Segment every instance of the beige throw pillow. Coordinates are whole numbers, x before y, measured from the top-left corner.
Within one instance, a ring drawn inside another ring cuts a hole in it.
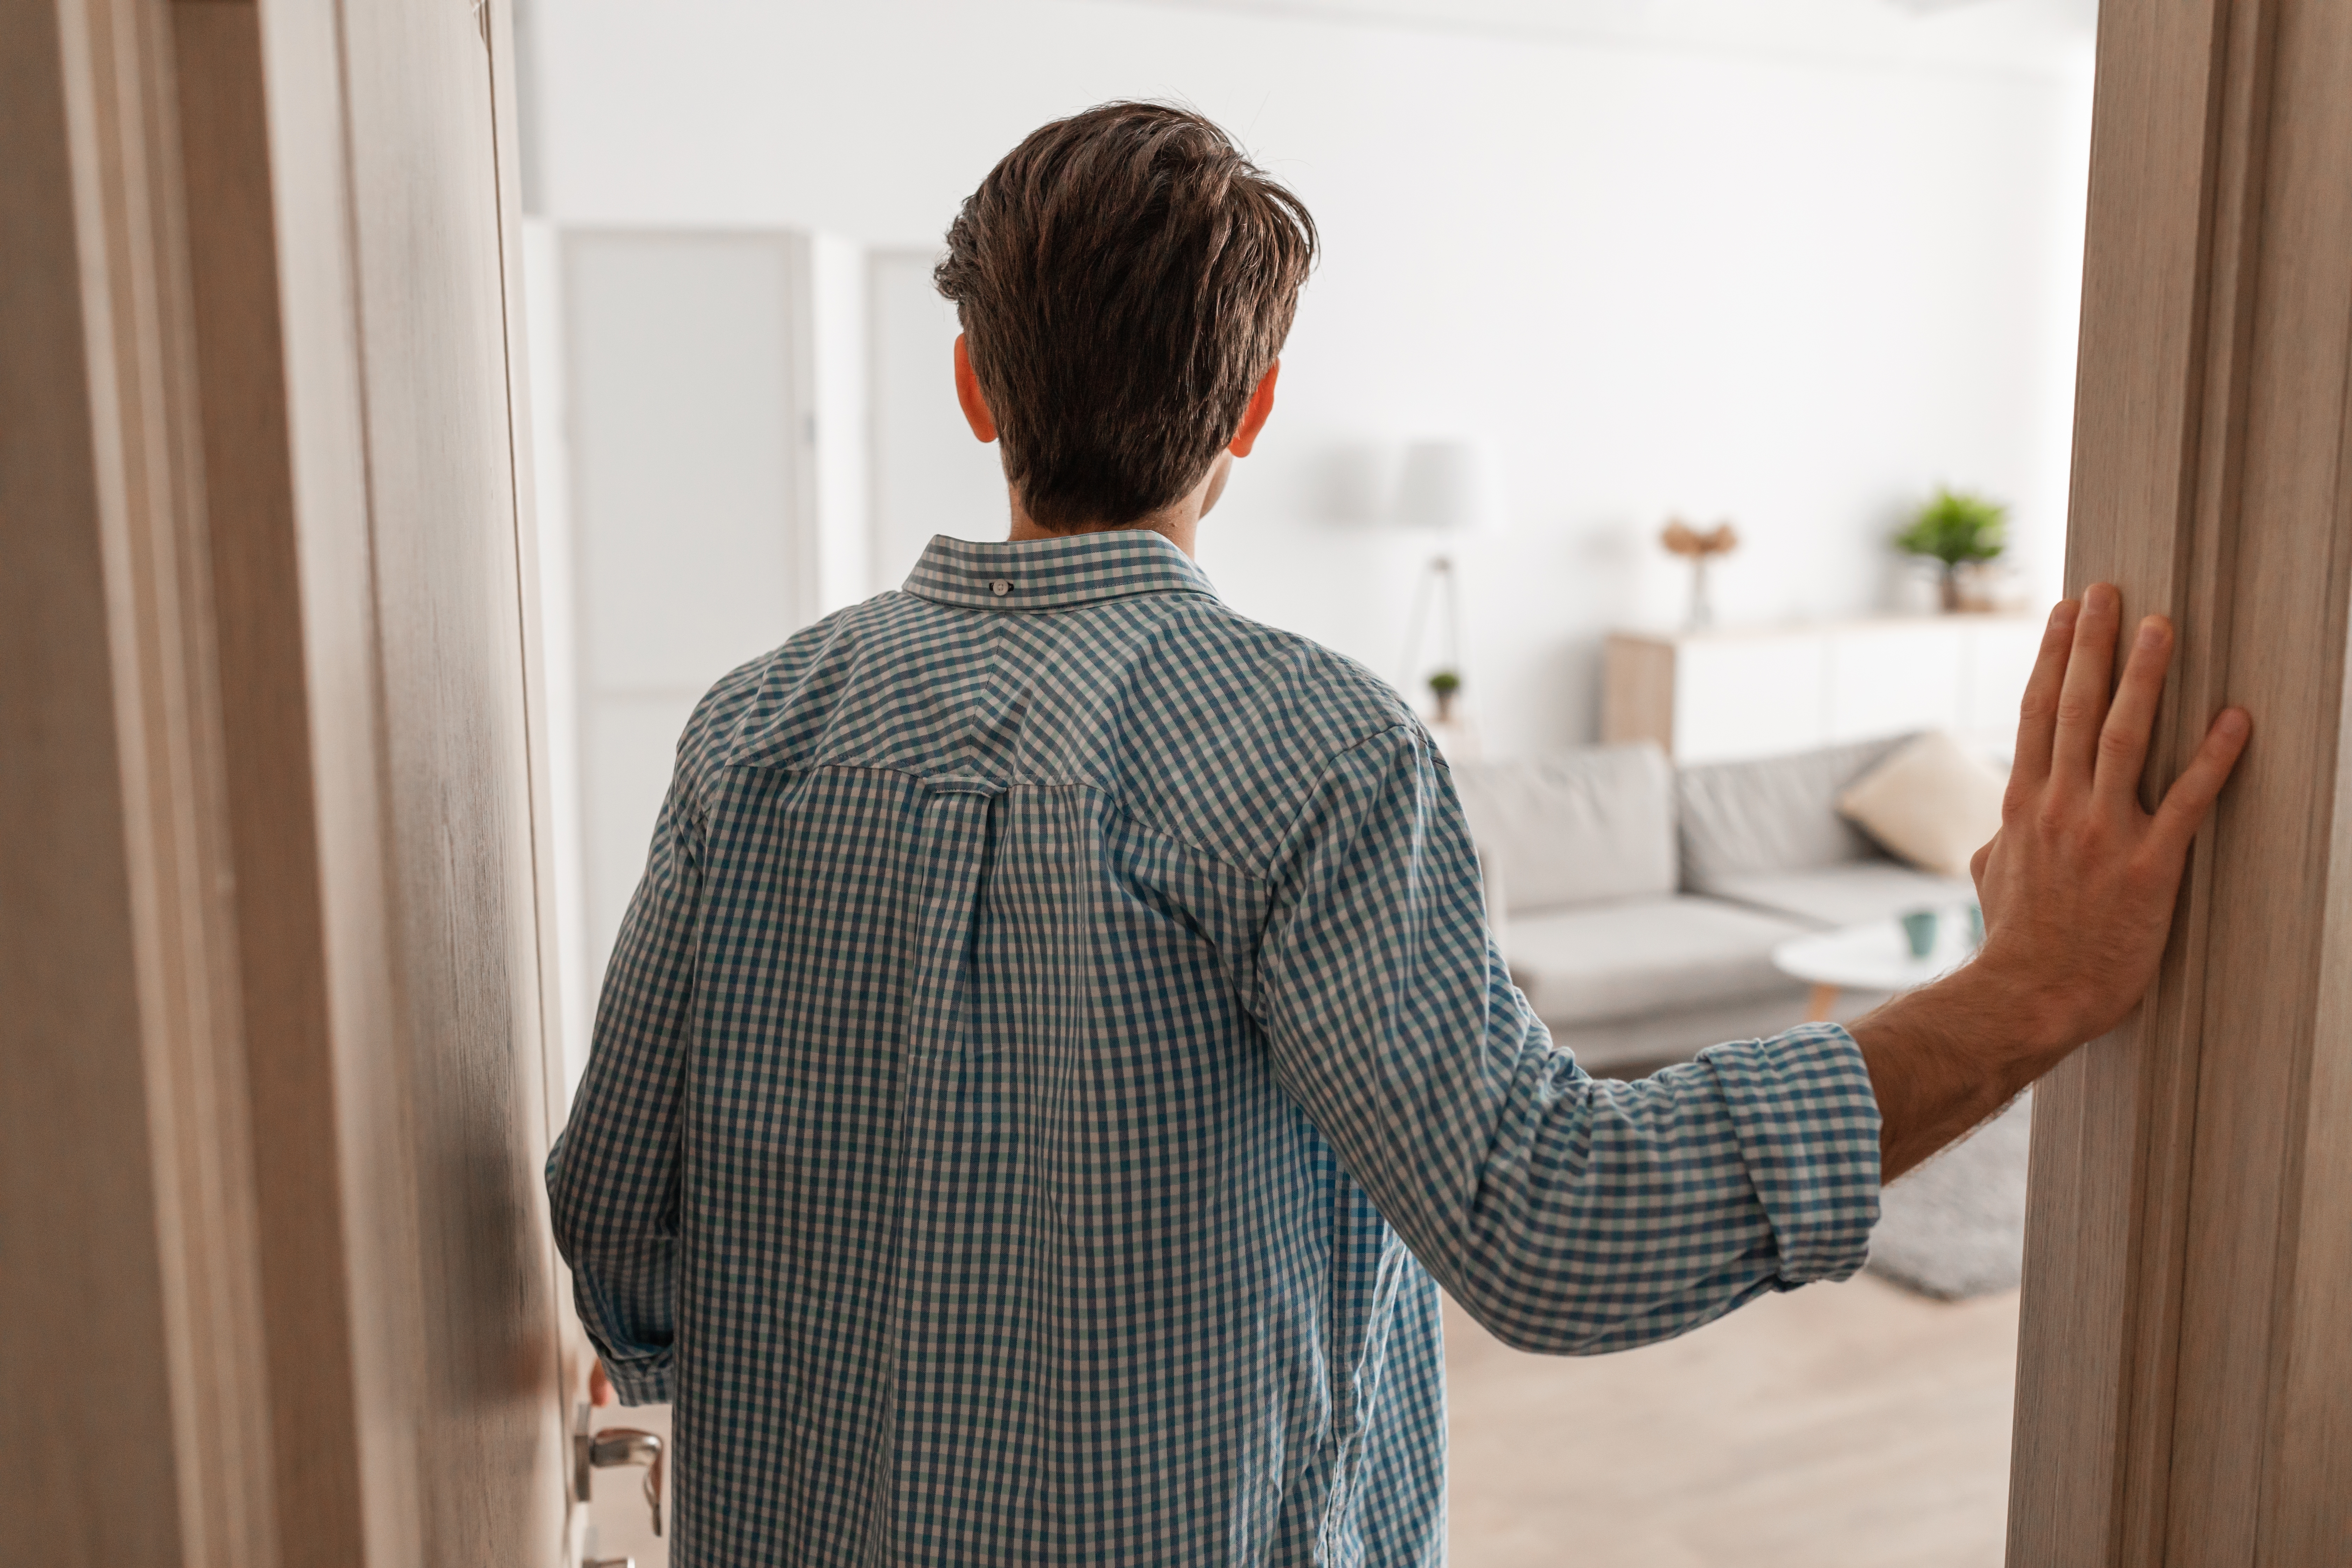
[[[1893,852],[1927,870],[1952,877],[1968,878],[1971,858],[1999,830],[2005,780],[1993,768],[1945,732],[1934,731],[1903,746],[1849,786],[1837,798],[1838,810]]]

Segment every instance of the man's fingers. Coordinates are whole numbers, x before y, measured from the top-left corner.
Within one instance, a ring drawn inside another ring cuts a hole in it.
[[[2231,708],[2218,715],[2192,760],[2168,790],[2155,815],[2156,832],[2176,848],[2185,850],[2242,752],[2251,731],[2250,718],[2242,709]]]
[[[2120,595],[2110,584],[2092,584],[2084,595],[2057,706],[2050,773],[2053,783],[2071,790],[2087,791],[2093,777],[2098,737],[2107,712],[2120,610]]]
[[[2051,612],[2032,673],[2021,703],[2020,725],[2011,775],[2011,788],[2030,789],[2039,785],[2048,775],[2053,750],[2053,731],[2079,607],[2073,600],[2062,600]]]
[[[2140,623],[2104,727],[2097,752],[2095,789],[2102,803],[2115,809],[2137,805],[2138,786],[2146,761],[2149,736],[2160,698],[2173,643],[2170,624],[2163,616],[2148,616]]]

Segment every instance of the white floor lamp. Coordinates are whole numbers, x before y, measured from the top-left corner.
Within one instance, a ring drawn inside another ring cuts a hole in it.
[[[1396,506],[1396,519],[1406,526],[1455,534],[1476,532],[1493,526],[1500,519],[1493,447],[1480,438],[1415,441],[1407,450]],[[1408,622],[1399,684],[1410,693],[1421,672],[1420,657],[1433,605],[1444,620],[1440,664],[1425,681],[1436,707],[1431,731],[1449,755],[1462,761],[1475,753],[1478,740],[1460,704],[1464,685],[1459,593],[1452,555],[1442,552],[1428,561],[1417,583]]]

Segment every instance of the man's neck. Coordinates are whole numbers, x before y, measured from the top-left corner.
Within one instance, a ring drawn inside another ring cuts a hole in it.
[[[1108,531],[1151,531],[1164,536],[1191,557],[1197,558],[1196,537],[1201,518],[1220,498],[1232,458],[1222,455],[1192,491],[1160,510],[1128,523],[1088,523],[1048,529],[1034,521],[1017,489],[1008,487],[1012,542],[1072,537],[1081,534]]]
[[[1197,512],[1176,519],[1160,513],[1127,524],[1094,523],[1050,530],[1036,523],[1015,499],[1012,507],[1011,542],[1075,537],[1079,535],[1111,531],[1154,532],[1169,539],[1189,556],[1194,556],[1198,521]]]

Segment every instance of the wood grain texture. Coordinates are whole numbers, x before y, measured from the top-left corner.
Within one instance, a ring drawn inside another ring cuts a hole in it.
[[[2310,0],[2218,0],[2212,4],[2109,4],[2102,14],[2078,406],[2070,584],[2116,581],[2130,611],[2168,610],[2182,634],[2148,780],[2150,795],[2179,770],[2222,700],[2242,701],[2256,714],[2256,739],[2198,847],[2159,984],[2129,1024],[2070,1059],[2037,1098],[2011,1529],[2012,1563],[2221,1564],[2346,1561],[2352,1507],[2337,1431],[2352,1386],[2343,1335],[2313,1317],[2322,1279],[2340,1293],[2349,1190],[2319,1138],[2342,1142],[2343,1042],[2330,1032],[2330,938],[2342,946],[2337,812],[2347,573],[2343,436],[2352,351],[2352,12]]]
[[[147,1129],[121,763],[114,705],[91,380],[84,340],[72,159],[57,7],[44,0],[4,0],[0,14],[0,1004],[7,1021],[0,1035],[0,1240],[13,1278],[36,1278],[0,1350],[14,1413],[0,1431],[0,1501],[18,1539],[37,1542],[71,1567],[177,1563],[181,1551],[173,1435],[156,1417],[170,1400]],[[108,1508],[77,1478],[110,1458],[126,1499]],[[104,1348],[105,1359],[77,1365],[78,1355]]]
[[[198,442],[169,31],[161,7],[138,0],[75,0],[48,5],[12,4],[0,28],[0,137],[10,149],[0,189],[0,333],[7,365],[0,403],[5,658],[0,683],[0,831],[8,846],[0,911],[0,1012],[5,1016],[5,1256],[23,1284],[4,1373],[16,1404],[0,1468],[11,1531],[58,1563],[275,1563],[247,1108]]]
[[[2011,1489],[2011,1562],[2084,1564],[2148,1560],[2149,1536],[2160,1526],[2193,1079],[2193,1029],[2210,831],[2189,869],[2182,918],[2157,988],[2131,1022],[2068,1059],[2037,1095]],[[2150,772],[2155,783],[2172,777],[2182,760],[2182,695],[2210,686],[2213,638],[2188,593],[2202,379],[2214,116],[2218,107],[2219,5],[2110,5],[2102,14],[2078,382],[2069,585],[2102,577],[2118,584],[2131,610],[2163,609],[2176,616],[2181,640]]]
[[[538,1174],[547,1138],[522,594],[490,29],[468,8],[254,6],[240,0],[8,0],[0,47],[0,437],[7,556],[0,580],[0,993],[11,1094],[0,1099],[0,1245],[26,1276],[4,1366],[16,1404],[0,1468],[13,1535],[67,1564],[555,1564],[562,1554],[562,1440],[549,1247]]]
[[[547,1132],[523,621],[501,244],[497,95],[487,24],[473,9],[351,0],[339,7],[264,7],[259,21],[274,198],[312,786],[317,813],[339,1184],[348,1261],[363,1547],[371,1563],[553,1563],[560,1552],[563,1463],[553,1291],[539,1175]]]
[[[2253,709],[2263,732],[2217,823],[2210,877],[2213,911],[2198,1085],[2174,1435],[2168,1564],[2342,1562],[2352,1555],[2352,1489],[2322,1500],[2285,1485],[2286,1475],[2324,1476],[2329,1465],[2281,1468],[2306,1434],[2283,1426],[2292,1342],[2322,1327],[2294,1322],[2305,1237],[2336,1240],[2352,1216],[2352,1192],[2307,1189],[2303,1169],[2311,1134],[2342,1136],[2346,1125],[2310,1100],[2323,1018],[2322,975],[2352,884],[2333,882],[2337,793],[2352,538],[2347,538],[2344,434],[2352,363],[2352,7],[2283,0],[2236,31],[2255,57],[2248,130],[2263,152],[2249,162],[2243,375],[2228,627],[2231,694]],[[2269,1541],[2278,1509],[2331,1519],[2336,1551],[2315,1558],[2279,1553]],[[2301,1366],[2339,1402],[2352,1401],[2352,1359],[2339,1353]],[[2340,1348],[2347,1339],[2341,1297],[2326,1310],[2325,1331]]]
[[[252,1151],[259,1216],[277,1503],[284,1563],[325,1568],[362,1559],[357,1410],[350,1376],[320,1374],[352,1363],[352,1322],[346,1293],[318,1265],[346,1251],[336,1152],[320,865],[294,523],[294,500],[257,11],[247,0],[173,6],[211,549],[247,1047],[256,1125],[267,1131]]]
[[[1528,1355],[1496,1342],[1449,1300],[1444,1307],[1449,1469],[1447,1563],[1453,1568],[1983,1568],[2000,1559],[2018,1309],[2014,1291],[1957,1303],[1929,1300],[1869,1274],[1764,1298],[1692,1334],[1598,1358]]]
[[[289,450],[291,458],[295,586],[309,743],[301,761],[314,816],[326,1019],[328,1160],[309,1165],[310,1180],[336,1201],[349,1347],[341,1360],[355,1419],[346,1459],[357,1475],[359,1562],[400,1567],[423,1562],[420,1453],[404,1403],[424,1357],[413,1187],[404,1163],[405,1106],[400,1094],[397,969],[383,825],[384,805],[364,416],[366,388],[355,297],[337,13],[329,5],[279,5],[258,11]]]
[[[1620,633],[1609,635],[1604,646],[1603,695],[1601,740],[1605,743],[1652,741],[1673,755],[1675,646],[1669,640]]]

